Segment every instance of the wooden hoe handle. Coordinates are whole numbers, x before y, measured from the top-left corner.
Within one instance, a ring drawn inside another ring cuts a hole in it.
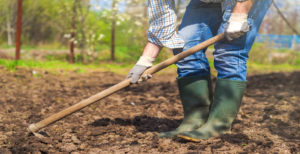
[[[125,79],[125,80],[101,92],[81,101],[80,102],[61,111],[37,123],[29,125],[28,129],[33,133],[63,118],[92,104],[99,100],[111,95],[116,92],[130,85],[130,79]],[[223,39],[224,37],[224,33],[222,33],[205,41],[193,47],[162,62],[146,70],[144,74],[154,74],[167,67],[186,57],[195,53],[200,50],[205,48]]]

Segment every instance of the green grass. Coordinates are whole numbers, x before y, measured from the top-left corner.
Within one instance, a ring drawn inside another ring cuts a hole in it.
[[[15,45],[13,45],[1,44],[0,47],[2,49],[8,49],[15,48]]]
[[[83,73],[89,70],[109,71],[114,72],[120,74],[127,74],[128,70],[134,65],[125,64],[109,63],[94,64],[90,64],[86,65],[77,63],[73,64],[67,63],[69,62],[57,61],[44,61],[24,60],[18,60],[20,61],[10,60],[0,59],[0,65],[4,66],[5,68],[9,70],[14,71],[18,68],[33,69],[38,69],[45,70],[53,72],[62,71],[60,70],[67,71],[74,71],[78,73]]]
[[[141,52],[136,49],[131,49],[135,51],[134,55],[128,51],[132,50],[127,47],[118,47],[116,51],[116,62],[111,62],[109,59],[110,52],[106,49],[101,52],[101,56],[89,64],[84,64],[80,63],[70,64],[67,61],[67,55],[46,55],[46,61],[32,59],[15,61],[11,60],[0,59],[0,65],[4,66],[7,69],[13,71],[17,69],[18,67],[32,69],[39,69],[51,71],[74,71],[79,73],[83,73],[87,71],[92,71],[97,70],[104,71],[108,71],[124,75],[126,75],[136,62]],[[255,44],[250,53],[250,58],[248,62],[248,71],[250,75],[252,72],[259,73],[264,73],[275,72],[284,71],[282,72],[300,70],[300,54],[293,51],[287,50],[283,51],[273,50],[267,48],[262,44]],[[272,52],[284,52],[289,54],[289,56],[283,58],[276,62],[268,62],[268,55]],[[171,52],[167,52],[167,50],[164,50],[157,59],[157,63],[166,59],[172,56]],[[171,71],[175,73],[176,68],[175,64],[163,71],[159,73],[171,72]],[[212,74],[216,75],[217,73],[215,69],[214,70],[213,60],[209,58],[209,65],[211,66]],[[24,50],[30,50],[38,47],[24,46]],[[210,47],[210,50],[213,50],[213,47]]]
[[[123,75],[126,75],[131,68],[133,67],[134,63],[130,64],[125,63],[121,63],[105,62],[97,64],[90,64],[86,65],[78,63],[72,64],[62,61],[45,61],[25,60],[21,60],[17,61],[11,60],[0,59],[0,65],[4,66],[7,70],[14,71],[18,68],[32,69],[41,70],[46,70],[50,72],[54,72],[55,73],[59,71],[72,71],[78,73],[84,73],[90,71],[107,71],[112,72]],[[252,62],[248,62],[248,74],[256,73],[260,73],[281,72],[292,72],[290,71],[300,70],[300,65],[280,64],[276,65],[268,64],[260,64]],[[161,74],[167,72],[171,72],[176,73],[176,65],[172,65],[163,71],[158,74]],[[212,59],[208,61],[212,69],[212,74],[217,75],[216,71],[214,68]]]
[[[248,72],[259,72],[263,73],[274,72],[284,72],[297,71],[295,70],[299,71],[300,69],[300,65],[292,65],[287,63],[285,64],[261,64],[252,62],[248,62]]]
[[[53,42],[55,43],[41,44],[37,45],[23,44],[22,43],[21,49],[25,51],[36,50],[67,50],[68,48],[68,46],[64,46],[61,44],[57,42]],[[2,43],[0,45],[1,50],[2,49],[14,49],[15,47],[15,45],[12,45],[10,46],[6,44]]]

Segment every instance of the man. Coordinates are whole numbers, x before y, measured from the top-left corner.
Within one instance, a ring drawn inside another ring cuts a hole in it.
[[[214,61],[215,68],[218,72],[217,80],[214,94],[213,95],[210,77],[210,68],[205,53],[206,49],[200,51],[176,63],[178,70],[178,87],[184,111],[184,118],[180,126],[173,131],[158,134],[161,137],[172,137],[176,136],[184,139],[190,141],[198,142],[202,139],[206,139],[230,132],[232,123],[238,112],[246,86],[247,62],[249,52],[252,46],[261,23],[268,9],[273,0],[191,0],[187,8],[177,35],[176,30],[176,15],[174,10],[175,5],[173,0],[148,0],[148,10],[150,21],[150,26],[148,32],[148,42],[144,49],[143,54],[127,76],[131,78],[131,83],[137,83],[148,78],[148,75],[140,77],[147,68],[151,67],[162,47],[172,48],[175,55],[192,47],[220,33],[225,32],[225,39],[215,44]]]

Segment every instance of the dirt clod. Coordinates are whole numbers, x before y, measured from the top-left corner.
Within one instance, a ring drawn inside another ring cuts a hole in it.
[[[61,150],[65,152],[71,152],[77,150],[77,147],[72,143],[67,143],[61,147]]]
[[[8,154],[15,153],[134,153],[242,153],[300,153],[300,136],[299,132],[300,124],[300,94],[300,72],[284,73],[275,73],[249,76],[247,90],[239,114],[232,127],[232,134],[227,134],[197,143],[183,142],[178,139],[161,139],[157,137],[158,133],[175,129],[180,123],[183,117],[182,109],[175,80],[176,74],[159,75],[147,82],[140,85],[134,85],[100,101],[42,130],[48,134],[49,142],[44,142],[34,136],[26,135],[28,125],[39,121],[53,114],[109,87],[123,80],[124,76],[118,75],[108,72],[91,72],[83,74],[72,72],[55,74],[50,72],[45,73],[41,76],[32,76],[32,70],[19,69],[14,72],[8,71],[0,66],[0,153]]]

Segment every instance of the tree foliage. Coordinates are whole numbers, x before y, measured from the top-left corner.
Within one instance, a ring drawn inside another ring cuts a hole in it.
[[[67,48],[70,41],[74,41],[76,48],[76,54],[80,53],[80,57],[77,59],[85,62],[92,61],[96,59],[110,59],[104,56],[106,52],[110,50],[112,25],[112,21],[115,21],[115,36],[116,56],[120,61],[136,59],[141,53],[143,46],[146,42],[146,31],[148,27],[147,10],[147,5],[145,0],[113,0],[117,3],[115,8],[111,8],[112,0],[24,0],[23,7],[23,16],[22,29],[23,27],[22,40],[23,44],[27,45],[36,46],[40,44],[60,44],[61,47]],[[16,17],[17,9],[17,0],[0,0],[0,45],[8,44],[12,46],[15,38]],[[282,34],[291,34],[291,32],[278,16],[272,7],[262,27],[261,32],[265,33]],[[299,9],[291,9],[292,4],[290,1],[286,1],[280,5],[287,18],[299,31]],[[187,1],[181,0],[176,0],[177,5],[176,9],[180,20],[183,15]],[[75,22],[75,28],[72,28],[72,18]],[[72,31],[76,34],[74,38],[71,37]],[[75,19],[73,18],[75,14]]]

